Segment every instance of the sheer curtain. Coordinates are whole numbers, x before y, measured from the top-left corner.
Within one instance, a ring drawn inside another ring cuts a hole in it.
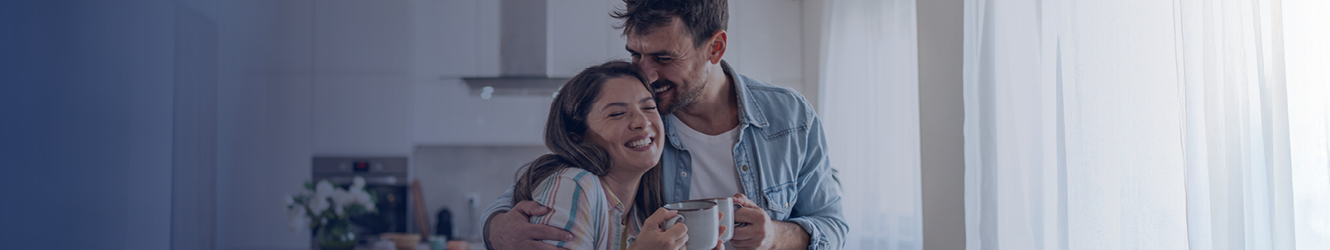
[[[1042,18],[1042,10],[1055,11],[1036,0],[1018,1],[967,1],[964,10],[963,74],[964,124],[966,231],[967,247],[971,249],[1066,249],[1066,171],[1062,152],[1059,86],[1057,79],[1056,28],[1052,19]]]
[[[1330,1],[1314,0],[1284,0],[1282,4],[1286,81],[1292,170],[1294,223],[1296,245],[1297,249],[1330,249],[1330,198],[1330,153],[1330,118],[1330,69],[1330,28],[1330,14]]]
[[[826,2],[822,74],[820,94],[820,113],[827,136],[830,161],[837,170],[845,191],[842,201],[844,215],[850,227],[845,249],[922,249],[920,178],[919,117],[915,9],[914,0],[883,1],[877,0],[832,0]]]
[[[966,0],[964,21],[965,187],[967,248],[981,249],[1326,249],[1330,231],[1330,176],[1327,172],[1327,98],[1326,62],[1325,3],[1312,1],[1222,0],[1135,0],[1113,1],[1081,0]]]

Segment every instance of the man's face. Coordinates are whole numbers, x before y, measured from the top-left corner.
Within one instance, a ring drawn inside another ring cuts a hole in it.
[[[632,54],[632,62],[639,67],[651,82],[651,86],[657,94],[659,105],[667,115],[687,107],[701,94],[706,84],[704,67],[708,62],[707,44],[694,48],[692,38],[686,30],[681,19],[675,17],[669,25],[652,28],[647,35],[631,34],[627,37],[626,49]],[[708,36],[700,39],[709,39]]]

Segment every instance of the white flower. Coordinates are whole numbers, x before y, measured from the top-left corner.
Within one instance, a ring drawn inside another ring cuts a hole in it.
[[[334,192],[332,197],[336,205],[336,209],[344,209],[354,204],[357,198],[349,192],[342,190],[338,190]],[[340,215],[340,211],[338,214]]]
[[[365,181],[362,177],[358,176],[357,176],[353,178],[353,183],[350,188],[351,189],[353,190],[358,189],[363,189],[365,185]]]
[[[288,224],[288,229],[291,231],[298,231],[308,226],[311,218],[302,214],[299,216],[292,217]]]
[[[311,210],[316,214],[326,210],[334,204],[329,204],[328,200],[335,190],[331,183],[325,180],[321,180],[316,186],[315,193],[309,204]]]
[[[347,191],[340,190],[336,192],[335,191],[333,196],[335,200],[339,206],[347,206],[352,205],[356,201],[356,197],[352,193]]]
[[[373,197],[364,190],[365,180],[360,177],[355,177],[350,188],[340,188],[326,180],[321,180],[312,186],[304,186],[298,194],[284,197],[290,220],[287,227],[294,231],[300,228],[312,228],[316,226],[326,226],[331,222],[346,222],[353,212],[372,212],[376,210],[373,203]],[[350,210],[354,205],[360,205],[364,210]]]
[[[334,214],[338,216],[342,216],[344,212],[344,209],[347,204],[348,200],[346,192],[341,190],[336,190],[338,191],[334,191],[331,197],[334,204],[333,208]]]
[[[321,180],[317,185],[316,183],[315,196],[317,198],[323,197],[325,198],[333,192],[335,188],[331,183],[326,180]]]
[[[309,207],[312,212],[316,214],[320,213],[328,209],[332,205],[328,203],[328,198],[324,197],[316,197],[309,202]]]
[[[365,207],[367,211],[375,211],[375,204],[374,204],[371,196],[365,191],[363,189],[359,190],[352,190],[351,192],[355,199],[354,199],[356,203],[360,204]]]

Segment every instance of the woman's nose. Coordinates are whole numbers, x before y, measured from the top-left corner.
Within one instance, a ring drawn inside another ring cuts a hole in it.
[[[645,112],[637,111],[634,116],[633,121],[630,125],[630,129],[642,129],[651,125],[652,123]]]

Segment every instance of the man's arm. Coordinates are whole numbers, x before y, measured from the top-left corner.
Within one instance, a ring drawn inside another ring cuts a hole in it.
[[[810,250],[825,249],[840,249],[844,247],[844,239],[849,229],[842,214],[840,185],[834,176],[825,151],[826,144],[822,125],[810,105],[800,96],[799,101],[808,112],[809,129],[792,136],[800,136],[804,146],[796,149],[802,155],[801,162],[794,162],[793,167],[797,168],[796,201],[791,210],[792,214],[784,221],[772,221],[765,211],[741,194],[737,195],[736,202],[745,202],[744,207],[735,213],[735,222],[751,223],[746,227],[737,227],[732,242],[735,249],[806,249]]]
[[[782,221],[773,221],[776,239],[773,243],[773,249],[804,249],[808,248],[810,235],[805,231],[801,225],[795,223]]]
[[[486,249],[531,249],[554,250],[560,248],[541,242],[544,240],[565,241],[572,238],[572,234],[561,229],[540,224],[529,223],[530,216],[538,216],[548,214],[550,210],[533,201],[523,201],[515,205],[511,204],[513,187],[504,192],[481,214],[484,220],[483,239]]]
[[[506,212],[512,209],[512,202],[511,202],[515,185],[507,189],[488,206],[481,214],[484,227],[483,228],[483,242],[486,249],[494,249],[490,241],[490,222],[495,216]]]
[[[806,245],[808,250],[821,249],[840,249],[844,247],[844,238],[848,231],[842,212],[840,183],[834,176],[825,152],[826,142],[820,119],[814,116],[806,138],[808,146],[805,150],[805,161],[799,173],[799,180],[807,180],[799,182],[799,195],[789,222],[796,224],[808,235]]]

